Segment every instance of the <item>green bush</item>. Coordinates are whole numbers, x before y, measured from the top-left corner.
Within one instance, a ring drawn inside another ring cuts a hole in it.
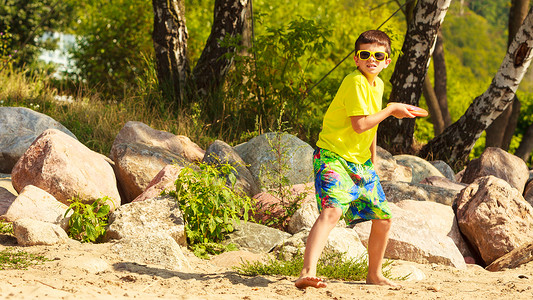
[[[167,192],[176,199],[184,218],[186,235],[190,247],[197,256],[205,257],[206,252],[213,254],[222,252],[229,249],[219,244],[226,239],[227,234],[234,232],[234,223],[239,223],[241,217],[247,222],[248,214],[251,209],[251,199],[246,196],[240,196],[233,191],[236,180],[235,174],[236,170],[230,164],[211,165],[204,163],[197,163],[198,169],[191,167],[186,167],[182,169],[175,183],[176,190]],[[225,185],[228,178],[232,186]]]
[[[91,204],[84,204],[81,199],[77,197],[70,200],[71,204],[65,213],[65,217],[72,211],[69,221],[68,236],[82,242],[95,242],[102,238],[105,235],[108,217],[110,210],[109,205],[105,204],[108,199],[108,197],[99,198]]]

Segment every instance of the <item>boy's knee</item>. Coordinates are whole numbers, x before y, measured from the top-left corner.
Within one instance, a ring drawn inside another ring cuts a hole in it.
[[[392,219],[376,219],[378,220],[373,220],[373,226],[377,226],[382,230],[390,230],[390,229],[392,225]]]
[[[342,209],[340,208],[326,208],[321,212],[320,217],[321,217],[327,221],[334,223],[337,223],[341,217],[342,215]]]

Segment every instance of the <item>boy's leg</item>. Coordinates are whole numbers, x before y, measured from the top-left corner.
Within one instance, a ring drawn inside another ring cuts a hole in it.
[[[324,208],[315,222],[309,234],[306,244],[304,255],[304,264],[300,276],[295,283],[296,287],[301,288],[313,287],[317,288],[326,287],[326,285],[320,278],[316,277],[316,271],[318,260],[327,241],[329,234],[339,220],[342,214],[341,208]]]
[[[391,219],[372,219],[372,225],[368,243],[368,261],[369,259],[368,273],[366,281],[368,284],[387,285],[397,286],[397,284],[393,283],[383,276],[382,271],[382,267],[383,259],[388,240],[389,233],[391,226]]]

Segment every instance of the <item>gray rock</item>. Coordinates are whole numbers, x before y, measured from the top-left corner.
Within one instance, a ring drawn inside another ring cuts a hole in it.
[[[381,183],[388,202],[395,203],[405,200],[430,201],[447,205],[452,205],[455,197],[459,191],[451,189],[423,184],[419,184],[403,182],[387,181],[382,181]]]
[[[159,232],[160,233],[150,234],[152,233],[122,239],[114,243],[111,250],[119,255],[121,259],[140,264],[150,264],[162,266],[167,269],[179,271],[189,270],[191,267],[189,262],[183,253],[180,247],[170,235]]]
[[[23,246],[46,245],[52,245],[60,243],[66,243],[68,237],[65,231],[58,225],[46,222],[25,218],[13,222],[13,231],[19,245]]]
[[[253,252],[269,252],[279,243],[290,236],[290,234],[277,229],[254,223],[241,221],[240,224],[235,224],[235,231],[229,234],[228,238],[224,243],[234,243],[241,249]]]
[[[381,180],[412,182],[412,169],[403,165],[398,164],[395,158],[387,151],[381,147],[377,146],[376,154],[378,159],[376,161],[375,168],[376,172]]]
[[[127,204],[123,205],[109,216],[109,224],[104,240],[108,241],[113,240],[118,240],[137,237],[142,235],[151,234],[166,234],[172,237],[178,245],[185,246],[187,245],[182,214],[175,200],[169,196],[165,196]]]
[[[37,137],[47,129],[57,129],[76,139],[76,138],[68,129],[58,122],[47,116],[27,108],[19,107],[0,107],[0,173],[11,173],[12,168]]]
[[[225,142],[217,140],[211,144],[206,151],[203,161],[212,164],[231,164],[236,170],[237,181],[234,187],[236,192],[243,191],[247,196],[252,197],[261,192],[261,189],[246,166],[246,164],[235,150]]]
[[[486,176],[477,179],[460,193],[456,199],[456,213],[459,226],[463,234],[477,250],[486,264],[490,264],[512,250],[519,247],[525,242],[533,240],[533,208],[522,196],[519,192],[505,181],[494,176]]]
[[[452,190],[459,192],[467,186],[467,184],[461,183],[454,180],[453,181],[449,179],[444,177],[434,176],[430,176],[421,181],[420,184],[431,185],[431,186],[440,187],[447,189]]]
[[[457,181],[456,180],[455,177],[455,173],[451,167],[445,162],[441,160],[438,160],[434,161],[429,161],[430,165],[431,164],[439,170],[443,176],[453,182]]]
[[[288,185],[293,185],[312,181],[313,177],[313,154],[314,150],[311,146],[294,136],[289,134],[283,134],[279,135],[271,132],[255,137],[247,142],[234,147],[235,150],[246,163],[256,182],[263,187],[271,186],[276,182],[271,179],[276,175],[276,171],[280,166],[277,158],[277,150],[281,155],[281,163],[282,175],[288,179]]]
[[[412,168],[412,178],[411,183],[418,183],[427,177],[434,176],[438,176],[445,177],[437,168],[427,161],[419,157],[411,155],[395,155],[394,157],[398,164],[406,166]]]

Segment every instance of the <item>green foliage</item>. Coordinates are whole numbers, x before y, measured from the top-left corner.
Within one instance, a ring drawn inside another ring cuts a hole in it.
[[[228,164],[222,164],[214,166],[204,163],[197,163],[198,170],[191,167],[186,167],[182,169],[175,183],[176,190],[167,192],[176,199],[184,218],[186,235],[190,247],[199,251],[219,251],[219,246],[213,247],[214,243],[219,243],[225,240],[226,236],[234,230],[234,224],[239,223],[242,216],[246,222],[248,218],[248,213],[251,209],[251,201],[250,197],[237,195],[233,190],[236,179],[234,172],[236,172],[235,168]],[[227,178],[231,183],[231,188],[226,185]],[[198,244],[204,244],[197,247]]]
[[[78,24],[75,31],[78,36],[77,43],[77,48],[71,51],[80,74],[72,74],[74,78],[78,79],[92,86],[98,86],[101,91],[111,95],[122,95],[124,91],[130,88],[136,77],[143,72],[144,62],[143,57],[152,55],[154,50],[151,38],[151,33],[153,22],[153,10],[150,1],[135,0],[131,1],[120,0],[116,1],[86,1],[80,10],[78,18]]]
[[[72,3],[68,1],[44,0],[8,0],[0,2],[0,27],[2,32],[6,27],[11,32],[12,38],[7,48],[18,51],[17,55],[18,57],[17,66],[30,65],[35,61],[41,49],[54,49],[56,45],[54,40],[44,41],[39,38],[46,32],[51,32],[61,30],[70,24],[73,7]]]
[[[0,270],[19,269],[26,269],[30,266],[39,264],[50,260],[45,257],[40,255],[31,254],[23,251],[19,251],[12,247],[8,247],[0,251]]]
[[[11,47],[12,35],[9,31],[9,27],[8,27],[2,32],[0,32],[0,69],[4,69],[5,68],[10,69],[14,61],[13,54],[17,54],[17,50],[12,50]]]
[[[323,254],[319,260],[317,267],[317,276],[348,281],[358,281],[366,279],[368,271],[368,264],[366,258],[362,257],[357,259],[351,258],[347,258],[345,253],[337,253],[329,251]],[[288,260],[280,259],[271,259],[265,263],[261,262],[244,262],[239,266],[234,268],[238,273],[247,276],[270,275],[277,275],[298,277],[303,265],[303,255],[299,252],[296,256]],[[401,278],[392,278],[390,267],[393,262],[388,260],[384,262],[382,270],[385,277],[396,280],[406,280],[409,275]]]
[[[107,197],[100,198],[96,200],[91,204],[84,203],[80,198],[76,197],[70,200],[71,204],[65,213],[65,218],[71,211],[72,213],[69,220],[68,236],[82,242],[95,242],[102,238],[105,235],[108,217],[111,208],[105,202],[110,199]]]
[[[0,234],[13,234],[13,227],[11,222],[6,222],[2,220],[0,220]]]

